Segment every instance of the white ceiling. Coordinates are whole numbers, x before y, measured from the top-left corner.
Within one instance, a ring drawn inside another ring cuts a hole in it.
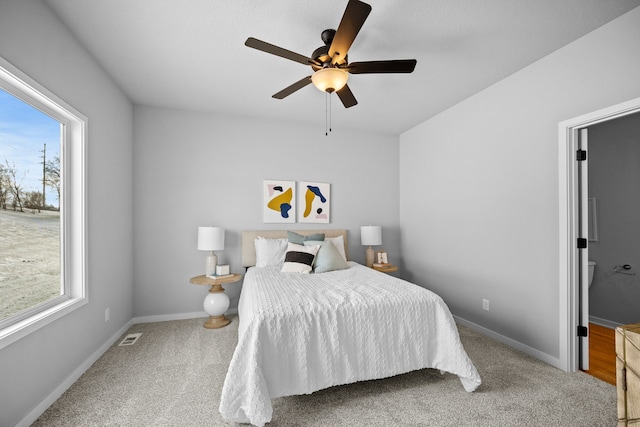
[[[275,100],[270,96],[312,72],[310,67],[246,47],[243,42],[251,36],[307,56],[323,44],[319,34],[326,28],[337,28],[348,0],[303,1],[299,0],[45,0],[135,104],[314,123],[323,133],[325,124],[325,95],[310,85],[282,100]],[[350,62],[393,59],[418,59],[413,74],[385,74],[351,75],[349,85],[360,104],[348,109],[344,108],[336,96],[332,97],[332,116],[334,132],[342,127],[373,130],[397,134],[406,130],[640,5],[640,0],[368,0],[373,9],[349,52]]]

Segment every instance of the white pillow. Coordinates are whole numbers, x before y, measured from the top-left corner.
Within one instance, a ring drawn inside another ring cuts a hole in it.
[[[319,245],[309,246],[300,245],[292,243],[288,243],[287,251],[285,256],[285,260],[281,271],[286,272],[308,274],[311,272],[316,255],[320,247]]]
[[[257,237],[254,241],[256,256],[256,267],[279,266],[283,264],[288,242],[286,238],[276,239],[267,239],[263,237]]]
[[[343,235],[336,237],[329,237],[325,238],[325,241],[331,241],[336,247],[338,251],[344,260],[347,261],[346,256]]]

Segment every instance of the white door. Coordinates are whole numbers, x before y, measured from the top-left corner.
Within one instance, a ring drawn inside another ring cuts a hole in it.
[[[578,222],[579,232],[579,237],[584,238],[587,242],[587,247],[583,249],[578,249],[579,303],[579,316],[578,325],[582,327],[588,328],[589,324],[589,294],[588,271],[588,173],[588,128],[582,128],[579,132],[579,149],[586,154],[583,160],[577,159],[578,163],[579,185],[579,218]],[[589,370],[589,339],[588,330],[586,336],[579,337],[580,359],[580,369],[585,370]]]

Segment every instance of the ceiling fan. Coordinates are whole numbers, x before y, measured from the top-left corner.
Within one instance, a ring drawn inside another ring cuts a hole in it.
[[[245,45],[252,48],[303,64],[311,66],[314,72],[312,75],[305,77],[273,95],[273,98],[282,99],[312,83],[320,90],[329,93],[336,92],[345,108],[353,107],[357,102],[347,83],[350,74],[401,73],[412,73],[417,63],[416,59],[371,61],[349,63],[347,53],[357,35],[371,11],[371,5],[358,0],[349,0],[345,11],[337,30],[329,29],[323,31],[321,37],[325,45],[318,48],[308,57],[251,37],[246,40]]]

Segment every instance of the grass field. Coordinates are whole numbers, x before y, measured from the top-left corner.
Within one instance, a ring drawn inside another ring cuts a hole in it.
[[[0,320],[59,295],[61,287],[60,282],[60,212],[42,211],[41,213],[4,211],[0,209]]]

